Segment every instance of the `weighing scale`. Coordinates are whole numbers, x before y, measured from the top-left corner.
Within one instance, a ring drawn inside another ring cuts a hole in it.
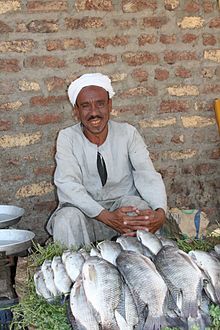
[[[0,330],[8,330],[13,316],[10,307],[18,303],[19,301],[18,296],[15,289],[15,282],[16,270],[18,255],[25,252],[31,247],[33,239],[35,235],[33,232],[26,230],[13,229],[12,226],[18,223],[21,219],[24,213],[24,209],[13,205],[0,205]]]

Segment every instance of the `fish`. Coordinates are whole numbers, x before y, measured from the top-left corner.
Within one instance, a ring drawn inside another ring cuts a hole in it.
[[[190,318],[197,319],[198,317],[199,307],[201,304],[203,284],[203,276],[200,270],[197,266],[191,259],[188,254],[177,248],[170,246],[164,246],[158,253],[155,258],[154,262],[157,269],[163,278],[167,285],[175,303],[181,313],[181,317],[186,319]]]
[[[137,230],[137,237],[140,242],[149,250],[150,250],[153,255],[156,255],[162,247],[163,246],[159,238],[154,234],[145,230]]]
[[[131,292],[127,284],[124,281],[122,289],[120,301],[115,312],[115,317],[120,330],[133,330],[135,326],[137,326],[139,321],[138,312]]]
[[[133,251],[127,251],[123,250],[116,259],[116,263],[129,288],[132,293],[137,306],[139,303],[136,299],[137,295],[141,301],[143,306],[139,312],[140,315],[145,309],[147,317],[143,329],[152,330],[159,329],[166,326],[167,324],[164,314],[165,303],[167,298],[168,292],[167,286],[162,277],[157,270],[153,262],[149,258],[142,255]]]
[[[86,249],[85,248],[81,248],[77,251],[80,253],[81,253],[85,260],[89,258],[90,256],[90,255]]]
[[[153,255],[150,250],[146,247],[135,237],[124,236],[122,235],[116,239],[116,243],[117,242],[121,245],[123,250],[133,251],[144,255],[150,258],[153,258]]]
[[[34,273],[34,278],[35,288],[37,295],[42,297],[48,301],[50,302],[54,300],[54,298],[53,296],[46,286],[45,279],[44,281],[43,273],[41,270],[41,269]]]
[[[69,249],[65,250],[64,250],[61,256],[61,257],[63,264],[65,260],[68,255],[71,254],[72,251]]]
[[[82,268],[82,274],[83,284],[86,296],[88,300],[96,311],[100,316],[101,320],[102,329],[109,330],[119,330],[115,317],[115,311],[120,301],[121,292],[122,288],[122,280],[119,272],[116,267],[104,259],[94,256],[86,260]]]
[[[214,247],[215,252],[220,256],[220,244],[216,244]]]
[[[44,277],[45,284],[47,288],[55,298],[61,294],[55,285],[54,278],[54,273],[51,267],[51,260],[44,260],[44,261],[41,267],[41,270],[43,274],[43,279]]]
[[[75,322],[78,328],[82,328],[86,330],[99,330],[100,328],[99,322],[97,321],[98,317],[98,315],[95,316],[95,314],[91,304],[87,301],[87,297],[86,297],[83,285],[82,278],[79,276],[73,285],[73,286],[70,293],[70,299],[69,301],[72,314],[75,320]]]
[[[121,245],[117,242],[108,240],[105,240],[97,244],[97,248],[100,250],[101,256],[104,259],[116,266],[116,259],[122,250],[122,249]]]
[[[73,251],[70,251],[64,258],[62,255],[63,263],[64,265],[67,273],[72,282],[74,282],[81,272],[82,267],[85,261],[85,259],[81,253]]]
[[[101,253],[99,251],[96,247],[92,247],[90,251],[90,256],[94,256],[101,257]]]
[[[159,239],[161,242],[163,246],[172,246],[178,248],[177,242],[174,240],[163,236],[158,234],[155,234]]]
[[[205,274],[207,279],[210,283],[208,283],[206,287],[208,295],[209,295],[211,299],[215,300],[216,297],[216,303],[220,304],[220,261],[216,257],[212,255],[207,252],[199,250],[191,250],[188,254],[197,265]],[[214,287],[214,291],[213,293],[213,289]],[[214,297],[213,295],[214,292]]]
[[[72,287],[72,282],[66,271],[64,264],[62,262],[61,256],[54,256],[52,260],[51,266],[53,270],[54,274],[54,282],[56,287],[60,292],[66,296],[70,293],[71,285]]]

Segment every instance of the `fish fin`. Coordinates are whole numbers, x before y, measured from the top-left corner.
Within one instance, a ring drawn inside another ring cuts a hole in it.
[[[177,295],[176,300],[176,304],[179,310],[181,311],[183,306],[183,294],[182,290],[180,290]]]
[[[69,301],[68,302],[66,306],[66,310],[67,320],[71,328],[71,329],[78,330],[78,327],[75,319],[72,313]]]
[[[144,325],[143,330],[159,330],[167,326],[167,324],[165,316],[154,317],[150,315],[149,314]]]
[[[123,316],[116,310],[115,311],[115,315],[116,321],[120,329],[121,330],[130,330],[130,329],[132,330],[133,329],[132,325],[130,328]]]

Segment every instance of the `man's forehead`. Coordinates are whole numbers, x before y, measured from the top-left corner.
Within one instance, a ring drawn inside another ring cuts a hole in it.
[[[90,86],[83,87],[79,93],[77,97],[77,101],[81,101],[93,98],[100,98],[104,99],[108,98],[108,93],[104,88],[97,86],[90,85]]]

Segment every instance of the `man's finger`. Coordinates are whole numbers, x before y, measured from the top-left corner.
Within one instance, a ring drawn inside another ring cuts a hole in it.
[[[136,212],[139,211],[136,207],[130,206],[124,206],[119,209],[124,213],[132,212]]]

